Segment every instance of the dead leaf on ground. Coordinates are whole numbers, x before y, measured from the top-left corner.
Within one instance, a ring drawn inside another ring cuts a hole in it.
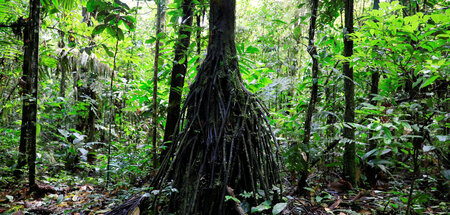
[[[330,206],[328,207],[330,210],[334,210],[338,205],[339,207],[339,205],[342,201],[343,200],[339,198],[339,199]]]

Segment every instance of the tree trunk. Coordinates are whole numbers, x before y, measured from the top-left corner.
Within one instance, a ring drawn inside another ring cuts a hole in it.
[[[196,17],[197,31],[196,39],[197,47],[197,54],[200,55],[201,51],[201,31],[202,33],[201,24],[201,15],[197,15]]]
[[[355,113],[354,109],[355,105],[354,96],[353,69],[350,65],[350,61],[346,61],[343,63],[344,83],[345,104],[344,123],[344,128],[343,135],[345,143],[345,148],[343,160],[343,171],[345,179],[354,185],[355,183],[356,163],[355,158],[356,152],[356,148],[354,140],[354,128],[352,124],[354,123]],[[344,57],[351,57],[353,53],[353,41],[348,35],[354,32],[353,27],[353,0],[345,0],[345,21],[344,40]]]
[[[157,98],[158,82],[159,64],[160,62],[159,55],[161,43],[160,42],[160,34],[163,28],[165,20],[165,10],[166,0],[157,0],[157,10],[156,33],[155,57],[154,63],[153,84],[153,100],[152,129],[153,159],[153,165],[157,167],[157,138],[158,116],[158,105]]]
[[[193,20],[193,15],[194,3],[190,0],[185,0],[182,2],[183,16],[179,32],[180,39],[176,45],[175,50],[174,66],[173,66],[171,78],[171,84],[169,96],[169,103],[167,113],[167,119],[165,128],[164,139],[164,143],[168,146],[173,139],[173,134],[180,115],[180,107],[181,103],[182,91],[184,85],[184,81],[187,69],[188,55],[188,51],[191,33],[191,28]],[[164,157],[166,150],[162,153],[162,158]]]
[[[306,115],[304,131],[305,131],[303,139],[303,144],[307,149],[309,144],[311,131],[311,122],[313,113],[315,109],[315,105],[317,101],[318,87],[318,75],[319,71],[317,55],[317,50],[314,41],[316,25],[317,13],[319,1],[317,0],[312,0],[311,17],[309,31],[308,47],[307,48],[310,55],[312,59],[312,87],[309,105],[307,111],[307,115]],[[305,168],[301,175],[298,184],[297,190],[299,193],[303,193],[306,182],[307,176],[309,175],[308,166],[308,161],[305,161]],[[310,152],[306,151],[307,157],[309,160],[309,153]]]
[[[373,10],[374,8],[374,10],[378,10],[379,8],[379,6],[380,0],[374,0]]]
[[[61,50],[60,57],[59,55],[58,69],[61,74],[60,84],[59,95],[60,97],[65,98],[66,82],[66,78],[68,63],[67,54],[65,50]],[[65,47],[64,38],[65,34],[64,31],[59,31],[60,40],[58,43],[58,48],[62,49]]]
[[[20,87],[21,85],[22,91],[23,106],[22,113],[22,120],[20,141],[18,163],[14,175],[18,178],[21,174],[21,169],[26,165],[27,159],[27,147],[30,140],[30,132],[28,132],[30,128],[30,124],[32,120],[30,114],[32,113],[29,111],[32,107],[32,97],[31,93],[32,81],[33,80],[31,68],[32,54],[31,54],[33,46],[30,36],[30,23],[26,23],[24,27],[23,35],[24,49],[24,58],[22,70],[23,70],[23,75],[19,82]]]
[[[369,103],[375,106],[376,106],[377,102],[374,100],[372,99],[378,94],[379,88],[379,75],[378,68],[374,68],[371,75],[371,85],[369,97]],[[371,131],[368,136],[369,136],[369,151],[375,148],[376,148],[376,144],[375,140],[370,139],[373,135]],[[379,8],[379,0],[374,0],[373,10],[378,10]]]
[[[23,76],[22,78],[25,83],[23,94],[23,106],[20,145],[19,149],[22,153],[26,151],[28,161],[29,173],[28,177],[29,181],[29,186],[32,190],[36,188],[35,179],[36,142],[37,109],[38,81],[39,44],[40,10],[41,0],[30,0],[30,22],[25,26],[24,41],[25,51],[24,55]],[[19,159],[19,168],[24,162]]]
[[[272,151],[272,144],[277,145],[267,120],[267,113],[256,97],[245,89],[239,70],[235,42],[235,0],[215,0],[210,2],[209,44],[206,58],[200,67],[195,80],[191,87],[182,110],[179,125],[182,129],[175,128],[174,140],[160,169],[151,186],[161,190],[169,184],[179,191],[171,194],[168,198],[169,205],[164,210],[178,214],[236,214],[235,204],[230,201],[225,202],[225,197],[228,193],[229,188],[233,188],[236,195],[245,191],[257,194],[259,189],[264,191],[265,199],[269,199],[273,195],[270,191],[280,180],[278,173],[277,154]],[[250,203],[255,206],[258,201],[254,195]]]

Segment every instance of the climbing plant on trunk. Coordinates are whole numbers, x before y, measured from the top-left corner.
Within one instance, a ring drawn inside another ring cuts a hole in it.
[[[267,113],[262,105],[255,96],[245,89],[239,69],[235,44],[235,0],[227,1],[210,1],[209,41],[206,58],[200,67],[195,80],[191,87],[182,110],[179,125],[181,129],[176,128],[173,142],[152,185],[157,189],[163,189],[169,186],[177,189],[178,193],[172,193],[169,197],[169,203],[166,210],[180,214],[230,214],[235,212],[232,202],[225,202],[225,196],[230,195],[230,190],[234,188],[234,193],[251,192],[254,204],[259,190],[263,190],[263,199],[269,199],[274,196],[273,187],[280,182],[277,154],[273,151],[273,147],[277,144],[267,120]]]

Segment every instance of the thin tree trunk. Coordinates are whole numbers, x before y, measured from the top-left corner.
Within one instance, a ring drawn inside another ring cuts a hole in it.
[[[113,63],[113,68],[111,72],[110,87],[110,96],[109,101],[110,99],[110,105],[109,109],[110,113],[110,120],[108,128],[108,141],[107,156],[107,160],[106,181],[106,188],[110,187],[109,186],[110,174],[111,149],[111,146],[113,138],[112,133],[112,124],[115,123],[115,104],[114,99],[115,99],[113,95],[114,94],[114,90],[113,85],[115,76],[117,55],[118,51],[119,39],[117,34],[116,36],[116,40],[114,56]],[[116,28],[118,28],[118,23],[116,23]]]
[[[307,49],[312,59],[312,87],[309,105],[307,111],[305,122],[304,132],[303,143],[307,148],[310,142],[311,126],[311,122],[313,113],[315,109],[315,105],[317,101],[318,87],[318,75],[319,71],[317,55],[317,50],[314,41],[316,25],[317,13],[319,1],[317,0],[312,0],[312,6],[311,11],[312,13],[310,22],[309,33],[308,45]],[[306,179],[309,174],[308,167],[308,160],[305,163],[305,168],[301,174],[298,184],[297,191],[300,192],[304,191],[304,187],[306,186]],[[309,157],[308,151],[306,152],[308,159]]]
[[[197,50],[197,54],[200,55],[201,53],[201,32],[202,34],[201,21],[202,17],[204,17],[205,11],[205,9],[201,6],[197,7],[201,10],[201,13],[198,13],[196,17],[196,21],[197,29],[196,36]],[[200,60],[200,58],[198,58],[197,62],[201,61]]]
[[[153,84],[153,101],[152,128],[152,132],[153,154],[153,165],[156,166],[157,164],[157,138],[158,116],[158,105],[157,101],[158,79],[160,55],[160,45],[161,47],[160,38],[160,34],[163,28],[165,20],[165,8],[166,0],[159,0],[157,3],[157,13],[156,34],[155,57],[154,63]]]
[[[59,93],[60,97],[65,98],[66,78],[66,72],[68,60],[67,59],[66,51],[64,50],[62,50],[59,57],[58,68],[59,72],[61,73],[60,86]],[[65,33],[63,31],[59,31],[60,40],[58,43],[58,48],[62,49],[63,48],[65,47],[64,38]]]
[[[197,30],[196,40],[197,46],[197,54],[200,55],[201,51],[201,16],[199,15],[196,16]]]
[[[25,165],[27,161],[27,149],[28,143],[30,139],[28,130],[31,129],[29,125],[31,120],[30,111],[32,105],[34,105],[30,102],[32,95],[31,96],[32,77],[31,66],[32,56],[31,54],[33,46],[31,43],[30,32],[30,24],[26,23],[24,27],[23,37],[24,47],[24,58],[22,70],[23,70],[23,77],[19,80],[19,84],[22,89],[23,108],[22,111],[22,120],[20,141],[18,162],[15,173],[14,173],[17,178],[21,175],[21,170]]]
[[[379,4],[380,0],[374,0],[373,10],[374,8],[374,10],[378,10],[379,8]]]
[[[371,85],[369,97],[369,103],[375,106],[376,106],[377,103],[374,99],[373,101],[374,96],[378,94],[379,86],[379,75],[378,68],[375,68],[371,75]],[[373,132],[370,132],[369,135],[369,151],[375,148],[376,148],[376,144],[375,140],[372,140],[371,137],[373,136]],[[379,0],[374,0],[373,10],[378,10],[379,8]]]
[[[188,51],[191,33],[191,28],[193,20],[193,13],[194,3],[190,0],[185,0],[182,2],[183,16],[179,32],[180,39],[176,45],[175,50],[174,66],[173,66],[171,78],[171,84],[169,96],[169,103],[167,113],[167,119],[165,129],[164,138],[164,142],[168,147],[173,139],[172,136],[174,132],[177,127],[176,125],[180,115],[180,107],[181,103],[182,91],[184,85],[184,81],[187,69]],[[166,150],[162,154],[161,158],[163,158]]]
[[[21,130],[21,136],[20,145],[26,146],[28,158],[29,175],[28,176],[30,189],[32,190],[36,188],[35,177],[36,144],[37,107],[38,91],[38,77],[39,47],[40,7],[41,3],[40,0],[30,0],[30,22],[28,26],[28,30],[25,30],[28,37],[25,41],[25,59],[30,55],[27,64],[24,63],[24,74],[23,78],[25,82],[26,86],[24,90],[23,109],[23,114]]]
[[[354,96],[353,69],[350,65],[350,61],[346,61],[343,63],[344,83],[345,104],[344,123],[344,128],[343,135],[345,143],[345,148],[343,160],[343,171],[345,179],[349,181],[350,183],[355,184],[356,172],[356,162],[355,158],[356,152],[356,148],[354,140],[354,128],[352,124],[354,123],[355,113],[354,109],[355,105]],[[345,21],[344,40],[344,57],[351,57],[353,54],[353,40],[350,39],[349,34],[354,33],[353,26],[353,0],[345,0]]]

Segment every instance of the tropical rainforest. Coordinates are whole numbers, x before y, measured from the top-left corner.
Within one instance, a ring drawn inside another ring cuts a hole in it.
[[[444,0],[101,0],[0,0],[0,214],[116,214],[120,215],[161,214],[239,215],[256,214],[450,214],[450,195],[450,2]]]

